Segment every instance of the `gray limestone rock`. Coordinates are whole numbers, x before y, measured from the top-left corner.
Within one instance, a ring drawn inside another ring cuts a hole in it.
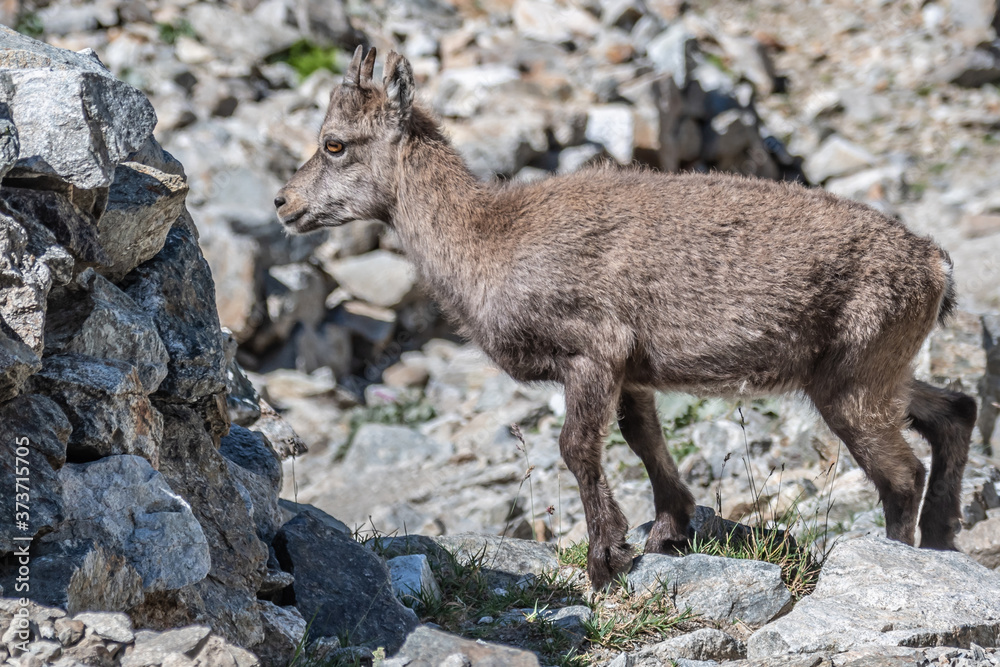
[[[137,266],[150,259],[160,251],[173,224],[182,213],[188,187],[183,177],[161,171],[155,168],[135,162],[123,162],[116,167],[108,196],[107,207],[98,224],[100,244],[108,256],[108,261],[99,271],[113,279],[119,279]]]
[[[0,405],[0,482],[9,492],[0,494],[0,513],[7,518],[7,525],[15,530],[0,530],[0,553],[10,553],[18,543],[11,538],[17,536],[31,538],[51,531],[63,518],[61,485],[56,470],[64,464],[66,459],[66,446],[71,430],[70,423],[57,404],[47,397],[27,393]],[[24,530],[20,529],[16,521],[20,519],[15,512],[16,484],[18,478],[22,478],[31,497],[30,510]],[[27,448],[27,456],[22,456],[25,452],[21,448]]]
[[[446,632],[426,626],[421,626],[407,636],[405,643],[394,658],[396,664],[408,667],[438,667],[442,665],[474,665],[478,667],[539,667],[538,657],[533,653],[514,648],[486,642],[468,640]]]
[[[688,608],[706,619],[733,622],[739,620],[751,625],[763,625],[786,611],[792,604],[791,594],[781,580],[781,570],[779,566],[758,561],[723,558],[701,554],[675,557],[658,554],[646,554],[636,559],[628,576],[628,584],[635,590],[656,591],[666,587],[679,609]]]
[[[720,630],[712,628],[703,628],[643,648],[632,655],[634,659],[633,667],[656,667],[678,659],[708,661],[735,660],[746,656],[746,648],[743,643]]]
[[[40,371],[30,379],[34,391],[51,396],[66,414],[73,428],[68,445],[68,455],[71,460],[82,461],[117,454],[139,454],[156,466],[159,460],[158,446],[163,433],[163,419],[157,410],[152,407],[135,368],[130,363],[78,354],[64,354],[46,358]]]
[[[295,605],[304,617],[313,619],[310,636],[336,636],[348,631],[358,644],[384,647],[389,654],[394,653],[417,624],[417,616],[397,600],[393,593],[388,570],[381,558],[343,533],[330,527],[310,513],[303,512],[282,526],[274,542],[274,547],[283,569],[294,574]]]
[[[122,283],[127,294],[152,317],[169,355],[168,374],[158,389],[159,393],[184,401],[192,401],[226,391],[226,378],[224,344],[215,304],[215,292],[210,270],[200,251],[191,221],[185,214],[172,228],[163,247],[157,255],[131,272]]]
[[[69,252],[57,243],[54,234],[41,225],[23,216],[11,217],[0,209],[0,296],[0,332],[23,343],[36,355],[41,356],[43,347],[46,299],[53,284],[63,284],[71,280],[74,261]]]
[[[47,354],[77,354],[129,363],[135,366],[145,394],[154,393],[167,374],[168,355],[151,316],[115,285],[91,269],[86,269],[76,280],[77,289],[66,288],[50,298],[49,318],[46,324],[45,345]]]
[[[252,647],[252,651],[261,661],[262,667],[286,667],[300,645],[307,629],[307,621],[294,606],[281,607],[267,601],[260,601],[259,603],[264,629],[264,640]]]
[[[345,464],[356,470],[385,466],[419,465],[424,462],[444,459],[452,454],[452,445],[438,442],[404,426],[369,423],[362,426],[355,435],[344,460]]]
[[[200,581],[207,575],[211,562],[205,534],[186,502],[171,490],[163,476],[140,457],[124,455],[107,457],[90,463],[65,465],[58,475],[62,484],[65,521],[60,528],[67,539],[92,539],[123,555],[142,577],[144,590],[149,591],[177,589]]]
[[[943,645],[967,646],[970,642],[994,647],[1000,626],[1000,574],[987,569],[962,553],[922,550],[880,537],[864,537],[838,542],[826,559],[814,593],[798,602],[788,615],[761,628],[747,642],[749,657],[762,659],[780,654],[838,651],[870,646],[902,646],[917,647]]]
[[[140,91],[114,78],[93,54],[76,53],[44,44],[0,25],[0,72],[9,82],[3,102],[7,104],[18,132],[20,149],[15,171],[53,175],[78,187],[88,189],[110,185],[115,166],[147,141],[156,123],[156,116],[152,106]]]

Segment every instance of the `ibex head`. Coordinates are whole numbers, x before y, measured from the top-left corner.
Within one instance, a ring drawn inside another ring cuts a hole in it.
[[[358,219],[389,219],[396,202],[396,173],[400,144],[407,134],[413,112],[414,82],[411,66],[405,58],[392,51],[386,60],[384,80],[381,85],[372,80],[376,51],[373,47],[362,60],[363,49],[359,45],[345,74],[343,83],[332,91],[327,113],[318,138],[318,150],[293,176],[279,192],[274,201],[280,221],[291,233],[304,233],[326,226],[336,226]]]

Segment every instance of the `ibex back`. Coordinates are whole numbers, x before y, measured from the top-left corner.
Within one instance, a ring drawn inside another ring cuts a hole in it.
[[[808,397],[874,483],[883,502],[888,536],[913,545],[926,471],[900,434],[907,424],[925,436],[933,449],[928,494],[920,521],[923,546],[951,550],[959,511],[959,493],[977,406],[970,397],[913,380],[910,364],[937,320],[946,316],[954,301],[950,261],[944,250],[869,207],[796,185],[722,175],[672,175],[632,169],[597,168],[524,186],[477,182],[428,112],[414,102],[414,82],[409,62],[390,52],[382,85],[373,81],[374,49],[363,59],[359,48],[341,85],[333,91],[315,155],[294,175],[275,200],[281,222],[296,234],[360,219],[380,218],[394,227],[408,255],[447,315],[505,371],[521,381],[557,381],[565,387],[566,419],[560,438],[561,455],[578,481],[589,532],[588,572],[594,588],[603,586],[632,562],[625,518],[607,486],[600,460],[608,421],[616,414],[624,437],[643,462],[652,483],[656,517],[645,551],[666,553],[684,549],[693,500],[667,450],[654,404],[654,389],[729,395],[799,391]]]

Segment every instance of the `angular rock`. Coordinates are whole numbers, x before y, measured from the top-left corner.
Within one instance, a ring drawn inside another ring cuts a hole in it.
[[[331,265],[332,275],[350,295],[381,307],[392,308],[404,302],[414,289],[416,281],[415,271],[411,263],[402,256],[383,250],[375,250],[360,256],[344,259]]]
[[[454,147],[461,155],[472,172],[481,179],[491,178],[495,174],[513,174],[533,160],[545,154],[549,147],[547,131],[551,124],[544,113],[531,108],[520,108],[509,114],[485,113],[472,118],[466,123],[447,125]]]
[[[704,661],[736,660],[746,656],[746,648],[743,643],[720,630],[712,628],[702,628],[643,648],[630,656],[634,658],[633,667],[657,667],[677,659]]]
[[[221,439],[219,451],[227,460],[231,476],[242,485],[248,494],[250,502],[250,513],[256,527],[258,537],[266,543],[270,543],[283,521],[278,505],[278,497],[281,487],[282,475],[281,466],[276,454],[260,433],[250,431],[242,427],[233,425],[228,434]]]
[[[381,346],[387,344],[396,329],[397,313],[391,309],[374,306],[361,301],[347,301],[336,306],[331,314],[331,319],[334,324],[344,328],[358,335],[375,345]]]
[[[92,269],[87,269],[76,279],[76,285],[82,289],[66,289],[51,298],[48,320],[46,324],[45,345],[47,354],[77,354],[129,363],[135,366],[145,394],[154,393],[167,374],[169,357],[150,315],[142,309],[126,294]]]
[[[0,179],[16,164],[19,155],[20,145],[16,127],[12,121],[9,108],[5,103],[0,103]],[[9,87],[9,82],[3,81],[0,85],[4,88]],[[9,97],[9,91],[0,92],[4,98]]]
[[[1000,515],[993,514],[994,516],[978,522],[970,528],[963,529],[956,537],[956,545],[960,551],[968,555],[978,562],[986,567],[994,570],[1000,567]]]
[[[287,339],[296,325],[301,322],[316,326],[322,319],[325,311],[324,306],[327,290],[321,272],[306,262],[270,267],[265,284],[266,297],[265,302],[269,323],[267,330],[258,333],[254,341],[254,346],[261,350],[275,342]]]
[[[41,370],[31,378],[31,385],[35,391],[51,396],[66,414],[73,428],[68,444],[67,457],[74,461],[85,461],[116,454],[138,454],[156,466],[159,460],[158,446],[163,433],[163,419],[157,410],[152,407],[134,366],[125,362],[76,354],[47,356]]]
[[[125,613],[105,612],[83,612],[75,615],[74,619],[81,622],[98,636],[107,640],[119,643],[130,643],[135,639],[130,618]]]
[[[941,80],[964,87],[972,88],[1000,82],[1000,49],[993,45],[985,44],[958,56],[942,68],[938,75]]]
[[[526,622],[530,619],[542,620],[550,624],[562,632],[574,647],[579,647],[586,638],[586,623],[594,616],[590,608],[584,605],[575,605],[570,607],[537,609],[533,608],[514,609],[504,613],[500,620],[501,624],[508,625],[515,625]]]
[[[31,538],[51,531],[62,519],[61,485],[56,470],[64,464],[66,459],[66,445],[72,429],[69,422],[56,403],[48,397],[28,394],[0,404],[0,482],[9,492],[0,494],[0,511],[13,529],[18,527],[12,522],[18,519],[15,506],[17,478],[27,478],[26,485],[31,495],[30,514],[26,529],[0,531],[0,553],[10,553],[17,543],[11,538],[18,536]],[[22,447],[29,449],[26,457],[17,452]]]
[[[694,37],[681,22],[676,22],[646,45],[646,52],[657,72],[671,76],[678,88],[683,90],[687,84],[689,71],[692,67],[692,55],[698,47]]]
[[[0,195],[4,202],[23,217],[36,221],[52,231],[57,241],[67,249],[77,261],[88,264],[107,264],[110,259],[99,241],[97,223],[94,213],[99,215],[104,206],[105,195],[94,194],[91,201],[77,193],[46,189],[30,189],[26,187],[8,187],[6,183]],[[98,210],[92,212],[81,210],[72,195],[76,193],[79,204],[90,204]],[[34,181],[43,179],[20,179],[26,185],[35,185]],[[59,188],[60,184],[52,184]]]
[[[99,272],[117,281],[137,266],[150,259],[160,251],[173,224],[182,213],[188,186],[182,176],[166,173],[152,167],[134,162],[123,162],[116,167],[109,193],[107,207],[98,224],[99,241],[109,259]]]
[[[505,538],[493,535],[484,535],[469,533],[461,533],[454,535],[445,535],[433,538],[434,545],[452,553],[462,562],[470,564],[474,561],[480,562],[486,575],[500,586],[512,585],[527,577],[556,572],[560,566],[555,545],[528,540]]]
[[[144,600],[143,578],[136,568],[122,555],[95,543],[72,573],[66,586],[66,609],[70,614],[82,611],[121,611],[130,609]]]
[[[761,659],[784,654],[807,653],[825,650],[839,651],[868,646],[967,646],[971,641],[983,646],[994,646],[1000,629],[1000,574],[987,569],[961,553],[917,549],[880,537],[864,537],[837,542],[825,562],[814,593],[798,602],[789,614],[761,628],[746,642],[750,659]]]
[[[627,581],[633,590],[654,592],[666,587],[678,608],[689,608],[695,613],[709,620],[734,622],[738,620],[751,625],[763,625],[786,611],[792,605],[792,596],[781,580],[781,567],[758,561],[723,558],[701,554],[694,554],[678,558],[659,554],[646,554],[635,559]]]
[[[876,161],[874,156],[863,148],[838,135],[832,135],[822,143],[817,151],[808,157],[803,166],[804,171],[810,182],[815,183],[821,183],[831,177],[844,176],[872,166]]]
[[[359,428],[344,459],[344,464],[357,471],[373,467],[389,466],[393,467],[418,465],[428,461],[439,461],[445,459],[452,454],[453,449],[450,444],[437,441],[422,435],[407,427],[372,423],[367,423]]]
[[[0,401],[5,401],[14,397],[23,390],[26,380],[41,368],[41,361],[32,349],[19,340],[8,336],[0,331]]]
[[[632,110],[629,105],[621,104],[609,104],[593,107],[588,110],[586,137],[588,141],[601,145],[621,164],[628,164],[632,161],[635,136],[635,121]]]
[[[379,557],[341,532],[330,527],[310,513],[302,513],[283,525],[274,542],[274,547],[283,569],[294,574],[295,605],[304,618],[313,619],[310,631],[311,636],[336,636],[348,632],[355,643],[372,647],[383,646],[390,655],[399,648],[407,636],[417,625],[416,615],[393,596],[388,569]]]
[[[143,630],[135,631],[134,645],[128,649],[121,663],[121,667],[146,667],[150,665],[163,665],[169,657],[178,655],[193,658],[206,643],[211,633],[211,628],[195,625],[162,632]]]
[[[263,290],[260,242],[251,237],[234,233],[227,222],[221,221],[214,224],[206,224],[201,220],[200,246],[211,269],[218,293],[227,296],[218,302],[218,313],[221,324],[232,331],[237,341],[241,343],[250,340],[263,319]]]
[[[259,419],[255,420],[249,428],[262,434],[274,450],[280,460],[305,453],[307,449],[305,442],[297,435],[292,427],[264,400],[260,400],[259,405],[261,415]]]
[[[386,564],[389,569],[393,591],[398,598],[411,607],[420,605],[422,596],[435,600],[439,600],[441,596],[440,588],[430,566],[427,556],[423,554],[414,554],[398,556],[387,560]]]
[[[160,470],[174,491],[187,501],[203,529],[211,556],[211,567],[207,577],[192,587],[198,598],[193,603],[187,595],[177,595],[165,605],[203,613],[215,632],[243,646],[252,646],[263,639],[263,630],[255,599],[266,568],[267,548],[256,536],[255,527],[226,464],[226,459],[218,452],[201,416],[193,409],[184,405],[160,401],[156,404],[163,414],[166,426],[162,443]],[[154,609],[146,609],[143,613],[152,613]]]
[[[172,228],[162,249],[154,258],[139,266],[126,277],[122,284],[127,294],[154,319],[161,339],[169,354],[168,375],[159,387],[158,392],[187,402],[226,391],[225,353],[215,302],[215,292],[210,269],[200,252],[190,218],[185,215]]]
[[[152,106],[141,92],[114,78],[93,54],[76,53],[46,45],[0,25],[0,73],[10,81],[11,93],[3,100],[9,107],[19,136],[20,148],[16,171],[54,175],[78,187],[87,189],[110,186],[115,166],[147,141],[156,123],[156,116]]]
[[[492,643],[468,640],[428,626],[421,626],[408,635],[405,642],[397,655],[393,659],[397,664],[409,667],[439,667],[443,665],[474,665],[478,667],[539,667],[538,658],[534,653]]]
[[[164,477],[139,456],[111,456],[86,464],[66,464],[58,474],[62,483],[65,520],[59,531],[65,539],[92,539],[115,552],[123,554],[142,577],[144,590],[152,591],[177,589],[200,581],[207,575],[210,565],[209,549],[204,532],[186,502],[170,489]]]
[[[37,356],[41,356],[43,347],[46,300],[52,284],[64,284],[71,279],[74,262],[71,255],[57,243],[52,232],[27,218],[13,218],[0,211],[0,292],[0,332],[23,343]]]
[[[307,629],[307,622],[295,607],[280,607],[268,601],[259,601],[264,630],[264,641],[252,647],[253,653],[260,659],[263,667],[287,667],[302,641]]]

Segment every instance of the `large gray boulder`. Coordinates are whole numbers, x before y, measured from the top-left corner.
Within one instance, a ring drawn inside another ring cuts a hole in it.
[[[0,198],[23,218],[30,219],[44,226],[54,234],[57,241],[68,250],[77,261],[88,264],[108,264],[109,257],[100,244],[95,216],[99,215],[106,205],[105,196],[85,196],[73,191],[72,186],[66,186],[53,180],[44,183],[47,189],[36,189],[10,186],[6,182],[0,193]],[[41,179],[30,179],[23,182],[31,186]]]
[[[374,647],[383,646],[390,654],[395,652],[418,623],[413,611],[402,605],[394,596],[388,569],[380,557],[316,516],[316,512],[302,512],[283,526],[273,542],[281,567],[295,576],[294,590],[296,606],[304,618],[312,620],[310,637],[335,636],[350,633],[353,642]]]
[[[760,659],[786,654],[840,651],[869,646],[967,646],[972,642],[987,647],[995,646],[1000,628],[1000,574],[987,569],[962,553],[916,549],[882,537],[863,537],[839,542],[826,559],[814,593],[798,602],[789,614],[763,627],[751,636],[747,644],[749,658]]]
[[[75,53],[36,41],[4,26],[0,26],[0,74],[9,83],[0,88],[18,134],[20,146],[15,172],[52,175],[77,187],[87,189],[106,187],[111,184],[115,166],[145,143],[156,125],[156,116],[152,106],[141,92],[114,77],[101,63],[94,52]]]
[[[226,459],[230,474],[243,488],[249,501],[249,511],[256,527],[258,538],[269,544],[283,522],[282,514],[277,503],[282,481],[282,468],[276,454],[263,435],[234,424],[228,434],[221,439],[219,451]]]
[[[681,558],[659,554],[646,554],[636,559],[627,578],[633,590],[657,591],[666,588],[680,609],[688,608],[705,619],[732,622],[741,621],[750,625],[763,625],[786,611],[792,604],[792,596],[781,580],[781,569],[777,565],[752,560],[732,559],[695,553]]]
[[[156,404],[168,425],[161,446],[160,470],[172,489],[186,501],[204,531],[211,557],[211,567],[206,577],[192,586],[132,612],[134,620],[152,624],[165,615],[164,608],[181,617],[195,617],[201,614],[217,633],[242,646],[251,646],[263,640],[262,620],[257,606],[256,593],[260,588],[266,568],[267,548],[257,537],[254,523],[223,456],[218,451],[201,415],[188,405],[160,400]]]
[[[207,540],[189,505],[170,488],[163,476],[140,457],[124,455],[106,457],[90,463],[65,465],[59,472],[65,517],[61,530],[65,539],[93,540],[124,556],[142,577],[144,592],[177,589],[201,581],[208,573],[211,563]]]

